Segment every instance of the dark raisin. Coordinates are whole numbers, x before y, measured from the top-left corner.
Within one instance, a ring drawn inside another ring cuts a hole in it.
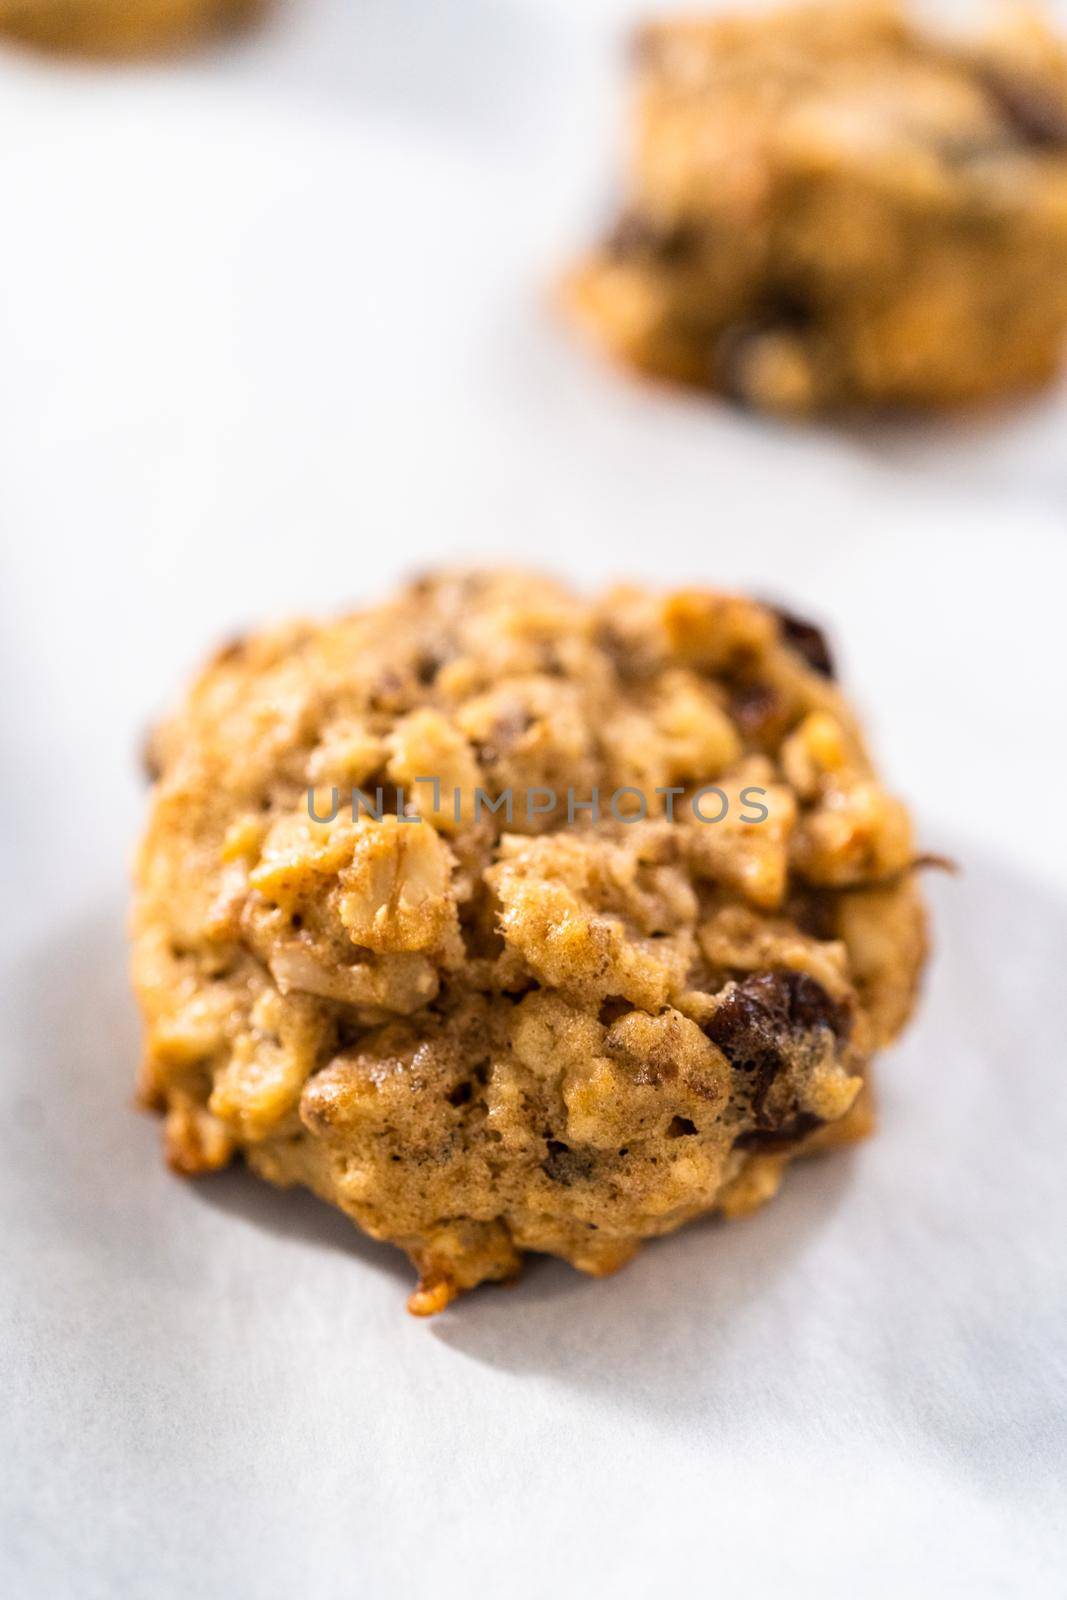
[[[400,816],[400,799],[402,786],[398,786],[387,780],[383,769],[373,774],[360,785],[353,797],[359,815],[368,815],[377,820],[386,815]],[[404,796],[405,808],[411,797],[410,792]]]
[[[981,71],[980,78],[983,86],[1004,121],[1018,142],[1030,148],[1052,150],[1067,150],[1067,106],[1062,95],[1050,84],[990,64]]]
[[[741,1134],[734,1142],[735,1148],[758,1152],[772,1152],[786,1147],[804,1138],[825,1124],[823,1119],[811,1112],[799,1112],[794,1116],[773,1128],[757,1128]]]
[[[573,1149],[560,1141],[549,1138],[547,1142],[547,1156],[541,1167],[550,1180],[566,1187],[575,1182],[587,1179],[592,1175],[595,1159],[591,1152]]]
[[[738,983],[705,1026],[706,1035],[717,1045],[735,1070],[750,1076],[752,1103],[758,1127],[761,1123],[767,1096],[778,1075],[786,1068],[788,1048],[816,1029],[829,1029],[839,1041],[848,1037],[851,1019],[846,1009],[837,1003],[816,980],[802,972],[780,971],[755,974]]]
[[[444,647],[427,647],[418,653],[414,661],[414,674],[420,686],[429,687],[433,684],[439,672],[450,657]]]
[[[838,938],[840,897],[832,891],[806,888],[794,895],[789,902],[788,913],[801,932],[821,941],[829,941]]]
[[[825,634],[816,624],[786,609],[776,606],[770,606],[778,621],[784,642],[800,655],[812,670],[831,680],[836,677],[833,658]]]
[[[798,286],[780,285],[768,289],[761,298],[757,318],[760,327],[768,331],[801,332],[809,330],[816,322],[816,309],[810,297]]]
[[[637,212],[625,212],[608,236],[605,246],[606,253],[616,261],[628,263],[641,263],[662,266],[681,266],[694,257],[699,245],[699,232],[691,226],[683,223],[661,221]]]
[[[761,1098],[784,1065],[782,1048],[788,1041],[788,997],[778,988],[777,975],[768,975],[743,980],[723,1001],[704,1029],[707,1035],[720,1049],[736,1071],[752,1075],[754,1081],[753,1098]]]
[[[770,738],[777,732],[785,709],[783,698],[775,687],[758,682],[737,685],[730,693],[730,709],[732,717],[744,735],[750,740],[759,741]]]

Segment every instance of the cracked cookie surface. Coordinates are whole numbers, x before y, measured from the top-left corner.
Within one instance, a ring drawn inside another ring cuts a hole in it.
[[[133,973],[145,1021],[142,1098],[164,1114],[166,1157],[184,1174],[215,1170],[238,1153],[266,1179],[307,1185],[373,1236],[406,1250],[421,1276],[411,1309],[431,1313],[479,1281],[513,1277],[525,1251],[553,1252],[594,1275],[617,1269],[645,1240],[714,1210],[736,1216],[772,1196],[791,1157],[860,1136],[870,1128],[870,1059],[908,1019],[925,942],[908,813],[879,784],[817,628],[770,606],[702,589],[659,595],[628,587],[589,601],[528,573],[480,572],[431,575],[384,604],[325,624],[295,624],[240,639],[218,652],[150,742],[153,801],[136,868]]]
[[[1048,382],[1060,364],[1067,327],[1067,51],[1040,21],[1024,14],[981,41],[950,40],[924,31],[888,0],[852,0],[747,16],[653,22],[637,39],[635,132],[621,217],[602,245],[567,281],[567,301],[574,316],[612,355],[649,374],[715,390],[758,408],[783,413],[873,407],[946,407]]]

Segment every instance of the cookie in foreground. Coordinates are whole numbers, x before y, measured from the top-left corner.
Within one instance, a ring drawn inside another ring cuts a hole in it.
[[[953,40],[925,31],[889,0],[851,0],[746,16],[655,22],[637,39],[635,129],[622,213],[602,245],[568,278],[564,295],[573,318],[624,363],[652,375],[711,389],[770,412],[950,407],[1041,385],[1055,376],[1067,332],[1067,50],[1041,21],[1022,12],[985,39]]]
[[[0,34],[37,48],[76,54],[107,56],[137,56],[172,50],[247,25],[262,13],[264,0],[0,0]]]
[[[707,1213],[742,1214],[774,1195],[788,1162],[869,1131],[871,1060],[910,1015],[925,951],[909,816],[878,782],[819,629],[773,607],[711,590],[614,589],[591,601],[534,574],[491,571],[429,575],[384,604],[322,624],[291,624],[238,639],[215,656],[150,742],[154,789],[136,869],[132,971],[146,1026],[141,1095],[164,1115],[166,1159],[182,1174],[220,1169],[239,1151],[252,1170],[280,1185],[305,1184],[373,1236],[404,1249],[421,1275],[410,1309],[429,1314],[481,1281],[513,1278],[526,1251],[549,1252],[596,1276],[616,1270],[646,1241]]]

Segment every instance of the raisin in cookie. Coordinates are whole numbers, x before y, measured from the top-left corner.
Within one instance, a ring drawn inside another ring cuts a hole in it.
[[[658,595],[626,587],[589,601],[534,575],[487,571],[426,577],[388,603],[322,625],[291,625],[246,637],[218,652],[150,743],[155,789],[135,875],[134,978],[146,1025],[142,1097],[165,1115],[166,1157],[183,1174],[221,1168],[236,1153],[268,1180],[306,1185],[374,1236],[406,1251],[421,1276],[411,1309],[431,1313],[477,1282],[515,1276],[525,1250],[555,1253],[592,1275],[614,1271],[646,1240],[710,1212],[741,1214],[772,1196],[791,1157],[861,1136],[870,1127],[870,1061],[908,1019],[924,957],[924,934],[910,819],[877,781],[818,629],[762,603],[701,589]]]
[[[582,325],[624,362],[655,375],[714,389],[757,407],[784,413],[868,407],[944,407],[1039,385],[1055,374],[1067,329],[1067,52],[1037,20],[1025,17],[982,42],[955,43],[918,30],[896,4],[859,0],[755,16],[654,23],[638,38],[636,136],[623,213],[600,249],[576,270],[566,286],[569,306]]]
[[[241,26],[260,13],[263,0],[0,0],[0,33],[43,49],[102,56],[135,55],[176,48],[204,37]]]

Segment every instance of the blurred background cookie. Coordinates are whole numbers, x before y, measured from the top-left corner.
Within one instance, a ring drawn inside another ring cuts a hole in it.
[[[945,407],[1043,384],[1057,371],[1067,324],[1067,55],[1043,22],[1019,13],[996,37],[963,42],[924,31],[896,3],[871,2],[804,6],[772,14],[658,22],[643,29],[636,43],[637,98],[634,141],[621,215],[597,251],[576,270],[567,286],[571,312],[615,357],[650,374],[710,388],[769,411],[792,413],[850,407]]]
[[[41,49],[104,56],[139,55],[171,50],[246,25],[264,11],[263,0],[0,0],[0,34]]]

